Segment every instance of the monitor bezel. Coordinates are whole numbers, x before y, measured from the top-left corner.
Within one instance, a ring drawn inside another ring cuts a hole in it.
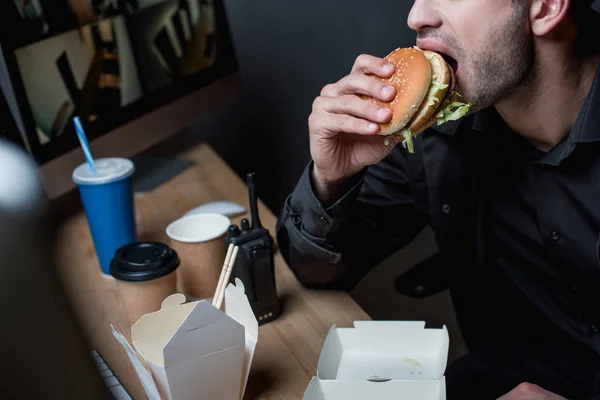
[[[214,0],[216,28],[216,44],[220,50],[213,65],[195,74],[182,79],[176,83],[162,88],[146,95],[124,107],[123,112],[109,120],[104,120],[87,127],[84,123],[87,139],[91,142],[132,122],[149,113],[187,96],[211,84],[238,72],[239,67],[232,39],[231,31],[223,0]],[[2,40],[2,49],[25,130],[25,136],[31,155],[39,165],[43,165],[76,149],[80,146],[76,135],[61,136],[45,144],[40,143],[37,136],[35,119],[27,95],[16,57],[16,51],[27,44],[13,42]]]

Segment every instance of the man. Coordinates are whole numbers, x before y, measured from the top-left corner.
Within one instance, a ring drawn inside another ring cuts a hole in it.
[[[309,118],[311,162],[286,203],[278,225],[277,236],[282,253],[299,280],[307,286],[319,288],[352,289],[369,269],[410,242],[427,223],[432,226],[441,253],[451,274],[450,288],[460,327],[470,352],[447,368],[448,396],[453,400],[476,399],[600,399],[600,85],[598,17],[588,0],[416,0],[408,18],[408,25],[418,33],[418,47],[439,51],[455,59],[459,92],[473,105],[473,112],[465,118],[430,129],[415,138],[415,154],[408,153],[397,140],[385,146],[375,123],[388,122],[390,113],[360,99],[356,94],[366,94],[385,101],[394,98],[394,90],[365,75],[391,76],[393,69],[381,58],[361,54],[349,75],[323,88]]]

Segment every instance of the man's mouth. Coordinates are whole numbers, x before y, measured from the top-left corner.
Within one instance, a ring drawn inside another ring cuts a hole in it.
[[[458,62],[452,57],[448,55],[441,52],[438,52],[444,59],[447,63],[453,70],[455,74],[458,72]]]
[[[453,70],[456,76],[459,69],[459,65],[456,59],[447,53],[450,49],[444,45],[441,41],[436,40],[432,38],[427,38],[421,37],[417,39],[417,46],[422,49],[425,50],[433,51],[439,54],[444,58],[447,63]]]

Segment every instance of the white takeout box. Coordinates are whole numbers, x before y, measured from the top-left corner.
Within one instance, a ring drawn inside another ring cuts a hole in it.
[[[304,394],[303,400],[349,400],[371,398],[381,400],[395,399],[446,400],[445,370],[447,365],[449,345],[449,337],[446,326],[439,329],[425,328],[425,321],[354,321],[354,328],[339,328],[334,325],[330,330],[323,346],[317,368],[317,376],[312,378]]]
[[[239,400],[243,398],[258,336],[258,324],[247,298],[242,282],[237,278],[235,284],[229,284],[225,291],[223,312],[205,300],[186,303],[186,297],[182,294],[173,294],[165,299],[159,311],[142,316],[132,327],[131,333],[133,348],[124,336],[113,328],[113,334],[125,349],[140,379],[149,400],[190,400],[204,399]]]

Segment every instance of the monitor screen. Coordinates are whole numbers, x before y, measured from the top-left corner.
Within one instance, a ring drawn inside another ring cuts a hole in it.
[[[222,0],[6,0],[0,7],[2,34],[0,39],[24,123],[29,146],[35,158],[42,164],[78,146],[73,121],[74,116],[79,116],[90,141],[162,105],[236,71],[237,67]]]

